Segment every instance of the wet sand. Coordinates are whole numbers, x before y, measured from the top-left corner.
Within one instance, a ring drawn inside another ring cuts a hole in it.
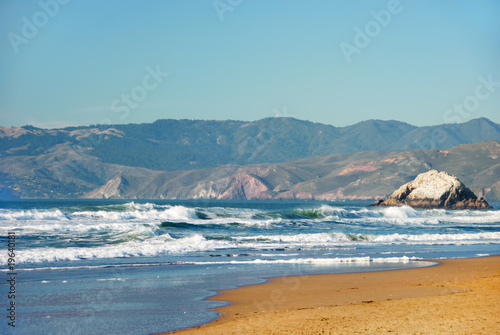
[[[500,256],[480,258],[441,260],[439,265],[422,268],[376,272],[285,277],[273,278],[267,283],[225,290],[211,300],[231,301],[230,305],[216,309],[222,316],[214,321],[199,327],[176,331],[168,334],[376,334],[382,333],[413,334],[500,334]]]

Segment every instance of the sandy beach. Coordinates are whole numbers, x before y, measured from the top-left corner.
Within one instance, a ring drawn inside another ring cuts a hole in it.
[[[273,278],[264,284],[252,285],[224,291],[211,299],[232,302],[227,306],[216,309],[222,314],[219,319],[199,327],[172,332],[167,334],[353,334],[374,334],[385,333],[408,334],[500,334],[500,256],[478,258],[441,260],[438,265],[422,268],[377,272],[302,276]]]

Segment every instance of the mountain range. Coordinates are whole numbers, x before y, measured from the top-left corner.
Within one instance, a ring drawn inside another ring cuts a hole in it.
[[[491,201],[498,201],[500,194],[499,190],[500,125],[482,117],[462,124],[447,124],[429,127],[418,127],[396,121],[369,120],[345,127],[338,127],[290,118],[268,118],[252,122],[237,121],[159,120],[150,124],[105,125],[56,129],[42,129],[30,126],[20,127],[0,127],[0,197],[49,198],[157,198],[180,199],[371,199],[383,197],[418,174],[432,168],[455,174],[468,186]]]

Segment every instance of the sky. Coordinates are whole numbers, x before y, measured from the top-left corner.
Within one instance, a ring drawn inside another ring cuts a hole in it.
[[[31,125],[44,128],[99,124],[149,123],[159,119],[225,119],[252,121],[267,117],[291,117],[339,126],[349,125],[368,119],[397,120],[420,126],[464,122],[483,116],[500,124],[500,1],[496,0],[424,0],[354,1],[296,0],[280,1],[258,0],[163,1],[101,0],[72,1],[66,0],[10,1],[0,0],[0,126]]]

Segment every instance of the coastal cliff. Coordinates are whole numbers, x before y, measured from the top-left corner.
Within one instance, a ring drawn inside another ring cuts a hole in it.
[[[108,163],[91,155],[91,150],[80,147],[73,148],[68,144],[58,145],[47,153],[36,156],[0,156],[0,198],[64,198],[159,199],[262,200],[268,199],[285,200],[316,200],[323,201],[356,200],[373,201],[384,197],[415,178],[420,173],[427,172],[431,168],[458,176],[478,197],[484,197],[489,203],[500,201],[500,141],[487,141],[471,144],[467,144],[444,150],[372,151],[309,157],[305,159],[280,163],[269,163],[245,165],[230,164],[215,168],[178,171],[165,171]]]
[[[376,206],[399,206],[406,205],[417,208],[434,208],[457,209],[488,209],[492,208],[483,198],[479,198],[457,178],[443,171],[439,172],[436,170],[431,170],[427,172],[419,174],[414,180],[403,185],[395,191],[385,200],[380,200],[373,204]]]

